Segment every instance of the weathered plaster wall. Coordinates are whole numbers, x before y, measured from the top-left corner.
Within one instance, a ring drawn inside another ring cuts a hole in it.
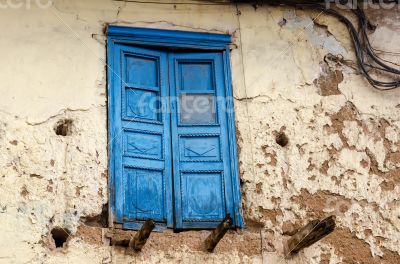
[[[3,27],[0,51],[2,61],[0,119],[0,263],[157,263],[161,262],[204,263],[283,263],[282,243],[294,229],[315,218],[336,214],[338,227],[334,233],[291,259],[287,263],[400,263],[400,205],[398,199],[400,192],[400,91],[376,92],[354,69],[354,57],[346,29],[337,21],[318,12],[300,12],[290,8],[260,7],[256,10],[251,5],[226,6],[140,4],[115,1],[66,1],[56,1],[51,7],[43,9],[34,6],[1,10],[0,23]],[[109,23],[148,27],[229,33],[233,35],[232,66],[244,215],[247,226],[246,230],[229,233],[213,254],[204,253],[200,246],[208,232],[159,233],[152,235],[143,252],[135,255],[118,247],[110,247],[102,236],[104,232],[96,221],[107,201],[107,139],[105,42],[104,27]],[[369,13],[379,27],[370,37],[377,48],[398,53],[383,56],[399,62],[400,23],[398,12],[377,10]],[[54,249],[50,230],[57,226],[69,230],[71,234],[64,249]],[[327,53],[341,55],[348,60],[345,64],[323,62]],[[70,127],[65,136],[56,135],[54,128],[67,119]],[[288,137],[288,144],[283,147],[276,143],[276,137],[283,133]]]

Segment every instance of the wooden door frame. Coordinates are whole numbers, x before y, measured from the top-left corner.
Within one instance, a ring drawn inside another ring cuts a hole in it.
[[[204,33],[173,30],[167,30],[109,25],[107,29],[107,84],[108,102],[107,106],[108,120],[108,160],[109,164],[108,168],[109,188],[109,224],[111,227],[114,223],[115,207],[115,170],[114,157],[115,141],[110,139],[114,139],[115,131],[113,130],[114,118],[112,103],[114,99],[113,94],[113,88],[116,82],[114,69],[118,66],[114,59],[115,55],[114,53],[116,45],[134,45],[157,48],[179,48],[208,51],[218,51],[222,53],[224,64],[225,98],[233,98],[230,63],[230,52],[229,45],[231,42],[231,36],[226,34]],[[240,181],[239,174],[234,110],[233,100],[226,100],[226,112],[228,124],[228,132],[231,173],[232,191],[233,200],[235,214],[234,219],[234,226],[243,228],[242,208],[241,203]]]

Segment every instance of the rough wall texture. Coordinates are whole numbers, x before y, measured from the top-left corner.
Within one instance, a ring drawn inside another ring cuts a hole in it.
[[[2,62],[0,116],[0,263],[163,263],[167,262],[196,263],[284,263],[282,244],[295,229],[313,219],[335,214],[338,226],[335,232],[286,262],[291,263],[400,263],[400,203],[400,91],[376,92],[357,72],[347,30],[335,20],[321,13],[297,11],[289,8],[240,6],[175,5],[142,4],[111,1],[66,1],[56,1],[49,8],[26,7],[1,10],[0,22],[4,29],[0,45]],[[214,254],[204,253],[200,245],[209,232],[158,233],[153,235],[141,254],[135,254],[120,247],[111,247],[98,223],[102,209],[108,200],[107,174],[106,79],[104,26],[108,23],[160,28],[229,33],[235,38],[231,56],[243,205],[243,213],[247,226],[246,230],[228,233]],[[399,61],[400,21],[398,12],[376,10],[367,13],[379,27],[371,36],[374,47],[396,53],[382,53],[389,59]],[[55,226],[67,230],[69,238],[63,248],[56,248],[50,232]],[[323,61],[327,53],[344,56],[346,63]]]

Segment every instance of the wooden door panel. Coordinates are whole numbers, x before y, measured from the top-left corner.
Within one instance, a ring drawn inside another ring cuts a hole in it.
[[[168,73],[167,56],[165,52],[155,50],[119,45],[115,52],[120,66],[116,72],[120,81],[116,82],[118,86],[114,88],[114,99],[111,103],[115,110],[114,116],[117,129],[114,134],[115,153],[116,215],[117,222],[121,223],[128,228],[135,228],[140,227],[141,223],[149,218],[156,221],[158,226],[172,226],[173,220],[172,197],[168,191],[172,189],[170,129],[170,117],[168,113],[161,111],[162,107],[169,107],[162,104],[162,98],[168,96]]]
[[[176,98],[172,104],[173,112],[171,118],[173,157],[175,219],[176,229],[193,228],[214,228],[228,213],[234,215],[234,209],[231,202],[232,198],[230,176],[230,161],[227,151],[229,147],[227,140],[227,132],[225,107],[225,89],[222,53],[175,53],[169,55],[170,75],[170,91],[172,97]]]

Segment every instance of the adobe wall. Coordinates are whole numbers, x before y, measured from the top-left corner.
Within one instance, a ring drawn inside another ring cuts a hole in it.
[[[142,4],[119,1],[91,1],[64,0],[43,8],[33,5],[1,10],[0,23],[3,28],[0,44],[1,69],[0,133],[0,263],[262,263],[284,263],[282,244],[294,230],[311,220],[335,214],[338,228],[330,235],[293,258],[286,263],[400,263],[400,203],[400,91],[382,92],[374,90],[358,72],[352,47],[345,27],[336,20],[318,12],[307,12],[280,7],[241,5],[179,5]],[[213,254],[205,253],[201,246],[209,231],[174,233],[170,231],[152,234],[142,253],[135,254],[120,247],[110,246],[104,235],[107,230],[101,228],[101,212],[108,200],[107,171],[107,117],[105,28],[109,24],[232,34],[233,38],[231,60],[240,169],[243,212],[247,229],[228,233]],[[397,53],[384,53],[385,58],[399,62],[400,20],[398,11],[375,10],[367,13],[378,26],[370,38],[376,48]],[[66,245],[56,249],[50,233],[53,227],[60,227],[71,232]],[[347,63],[324,62],[324,56],[329,53],[343,56]]]

